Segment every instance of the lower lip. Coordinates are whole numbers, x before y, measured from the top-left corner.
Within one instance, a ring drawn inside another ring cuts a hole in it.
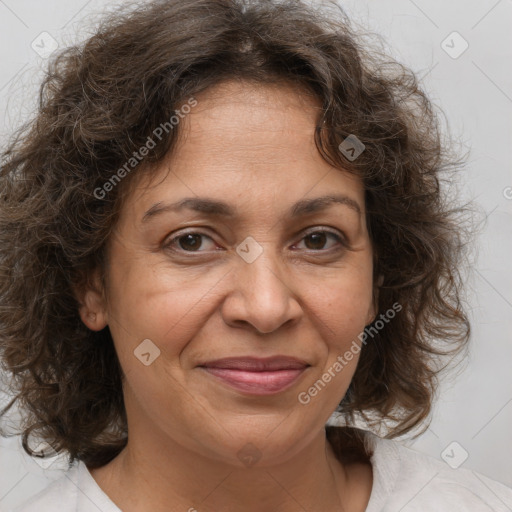
[[[242,370],[219,368],[201,367],[206,371],[239,391],[250,394],[263,396],[275,394],[284,391],[290,387],[295,383],[306,368],[296,369],[290,369],[274,371],[258,371],[260,372]]]

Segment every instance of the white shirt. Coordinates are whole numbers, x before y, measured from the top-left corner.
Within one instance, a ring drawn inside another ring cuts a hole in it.
[[[436,459],[401,445],[398,441],[380,438],[369,432],[365,432],[366,438],[373,451],[370,461],[373,469],[373,485],[366,512],[512,512],[512,489],[471,470],[462,468],[453,469],[441,459]],[[77,462],[66,473],[30,499],[10,512],[120,512],[120,510],[101,489],[91,475],[83,462]]]

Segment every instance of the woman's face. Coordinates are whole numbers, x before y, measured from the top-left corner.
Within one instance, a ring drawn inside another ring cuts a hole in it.
[[[372,290],[372,249],[365,222],[363,185],[359,179],[329,165],[321,157],[314,144],[314,126],[320,104],[286,85],[265,86],[227,82],[196,96],[197,103],[181,122],[181,141],[167,162],[158,168],[150,181],[141,181],[127,198],[109,248],[108,304],[103,304],[94,291],[87,292],[86,301],[98,314],[95,325],[83,311],[81,316],[90,327],[98,330],[108,323],[125,376],[124,392],[131,438],[141,435],[166,438],[200,454],[240,466],[253,456],[261,466],[285,460],[306,446],[317,435],[346,392],[357,365],[360,332],[374,317]],[[338,201],[320,200],[327,196],[338,197]],[[181,208],[171,206],[190,198]],[[350,360],[344,356],[348,350],[354,355]]]

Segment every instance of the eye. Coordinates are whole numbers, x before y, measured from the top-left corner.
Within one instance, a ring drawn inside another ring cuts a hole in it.
[[[329,230],[323,229],[317,229],[308,233],[303,236],[302,240],[306,241],[306,249],[315,251],[320,250],[328,250],[332,247],[325,248],[326,241],[328,240],[329,236],[341,245],[344,246],[346,245],[344,238],[339,234],[335,232]],[[307,243],[309,240],[309,244]]]
[[[204,248],[205,244],[201,240],[202,237],[206,238],[213,242],[211,238],[203,233],[197,232],[190,232],[186,233],[182,233],[172,238],[167,242],[165,244],[165,248],[169,248],[174,251],[197,252],[204,252],[202,251],[198,251],[199,248]]]
[[[164,248],[169,249],[175,252],[204,252],[210,250],[216,250],[212,238],[205,234],[200,232],[183,232],[171,238],[164,244]],[[305,234],[301,240],[305,241],[307,250],[318,251],[326,251],[332,247],[324,247],[329,238],[334,239],[339,245],[346,246],[345,240],[343,236],[335,232],[324,229],[316,229]],[[203,243],[203,239],[208,239],[211,243],[209,249],[207,243]]]

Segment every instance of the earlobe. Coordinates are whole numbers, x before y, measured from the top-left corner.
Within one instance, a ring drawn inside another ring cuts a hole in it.
[[[80,305],[79,313],[83,323],[90,329],[94,331],[99,331],[103,329],[108,323],[106,315],[103,309],[98,307],[84,305]]]

